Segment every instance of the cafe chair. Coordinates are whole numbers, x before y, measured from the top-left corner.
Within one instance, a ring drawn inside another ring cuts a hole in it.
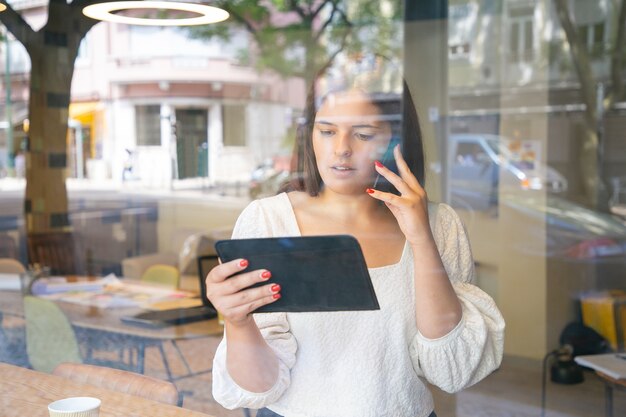
[[[180,279],[180,275],[177,268],[169,265],[157,264],[150,267],[143,273],[141,277],[141,281],[165,285],[169,286],[173,288],[178,288]]]
[[[15,320],[7,320],[13,324],[7,324],[4,320],[3,312],[0,312],[0,361],[14,363],[20,365],[26,360],[23,347],[25,343],[24,336],[24,327],[21,321],[15,326]],[[0,258],[0,274],[21,274],[26,272],[25,267],[20,262],[15,259],[9,258]],[[12,279],[15,277],[7,277],[7,279]],[[4,279],[0,276],[0,280]]]
[[[131,368],[122,362],[95,359],[88,355],[86,359],[82,357],[76,335],[68,319],[58,306],[52,301],[32,296],[24,296],[24,313],[26,324],[26,351],[31,366],[34,370],[51,373],[58,364],[65,362],[79,363],[88,362],[96,364],[125,369]]]
[[[61,363],[54,368],[52,374],[60,376],[81,384],[86,384],[132,395],[167,404],[182,406],[182,399],[175,385],[170,382],[139,374],[132,372],[105,367],[78,363]]]
[[[79,238],[72,233],[62,232],[47,232],[49,233],[31,234],[27,237],[28,259],[29,264],[36,264],[49,267],[52,274],[59,275],[81,275],[85,273],[84,257],[77,250],[81,245],[75,241]]]
[[[26,272],[26,270],[22,263],[15,259],[9,258],[0,258],[0,273],[5,274],[21,274]]]

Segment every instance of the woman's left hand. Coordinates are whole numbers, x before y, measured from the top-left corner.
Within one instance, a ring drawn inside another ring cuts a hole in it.
[[[381,164],[375,164],[375,170],[385,178],[400,192],[400,196],[394,194],[371,189],[366,190],[373,198],[383,201],[395,217],[401,230],[410,245],[418,245],[432,238],[428,217],[428,201],[426,193],[416,178],[410,170],[397,145],[393,151],[398,168],[399,176]]]

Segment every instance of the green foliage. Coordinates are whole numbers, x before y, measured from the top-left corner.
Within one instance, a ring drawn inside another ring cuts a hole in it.
[[[386,17],[381,16],[381,2],[374,0],[236,0],[227,1],[221,0],[213,3],[231,13],[231,18],[223,23],[186,29],[194,38],[229,40],[236,31],[246,30],[252,38],[256,47],[254,52],[249,50],[240,51],[236,54],[241,64],[252,65],[261,70],[272,70],[286,77],[295,76],[304,78],[308,82],[317,71],[327,66],[334,56],[341,51],[348,53],[362,53],[373,52],[384,55],[398,56],[402,52],[401,23],[403,4],[400,0],[392,0]]]

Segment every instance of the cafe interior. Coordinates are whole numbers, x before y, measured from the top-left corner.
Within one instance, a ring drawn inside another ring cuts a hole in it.
[[[212,360],[224,333],[224,323],[206,296],[205,276],[220,262],[214,243],[230,238],[238,216],[251,201],[275,195],[303,174],[298,132],[304,122],[309,85],[320,75],[329,90],[363,73],[376,74],[379,90],[398,101],[404,87],[411,91],[420,122],[425,158],[425,188],[430,201],[450,205],[461,218],[470,240],[475,271],[475,285],[492,297],[505,319],[504,357],[499,368],[480,382],[453,395],[431,386],[437,417],[537,416],[560,417],[623,416],[626,410],[626,308],[626,0],[436,0],[418,3],[409,0],[203,1],[170,0],[163,2],[0,0],[1,57],[0,104],[0,416],[56,414],[50,403],[70,397],[97,397],[101,415],[254,417],[257,409],[225,409],[212,397]]]

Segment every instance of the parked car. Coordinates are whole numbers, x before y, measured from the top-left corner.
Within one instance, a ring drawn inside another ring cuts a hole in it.
[[[289,165],[285,165],[280,158],[268,158],[261,164],[252,171],[251,178],[249,185],[249,194],[252,199],[257,199],[271,196],[276,194],[284,183],[288,181],[290,174],[288,169]]]
[[[517,236],[515,240],[519,250],[526,253],[544,256],[572,259],[591,259],[595,261],[608,258],[619,257],[626,261],[626,222],[615,216],[592,210],[565,199],[557,195],[549,195],[545,198],[535,195],[525,196],[518,194],[502,194],[500,204],[524,216],[541,221],[545,219],[547,230],[545,247],[534,247],[530,242],[536,242],[529,236],[535,233],[546,233],[543,229],[535,230],[531,227],[524,229],[528,236]]]
[[[452,206],[480,210],[485,210],[498,204],[498,194],[514,188],[526,190],[546,190],[550,193],[562,193],[567,189],[568,183],[564,176],[557,171],[541,162],[537,156],[535,149],[515,150],[515,146],[519,141],[515,142],[501,136],[486,134],[451,134],[448,140],[448,151],[449,183]]]

